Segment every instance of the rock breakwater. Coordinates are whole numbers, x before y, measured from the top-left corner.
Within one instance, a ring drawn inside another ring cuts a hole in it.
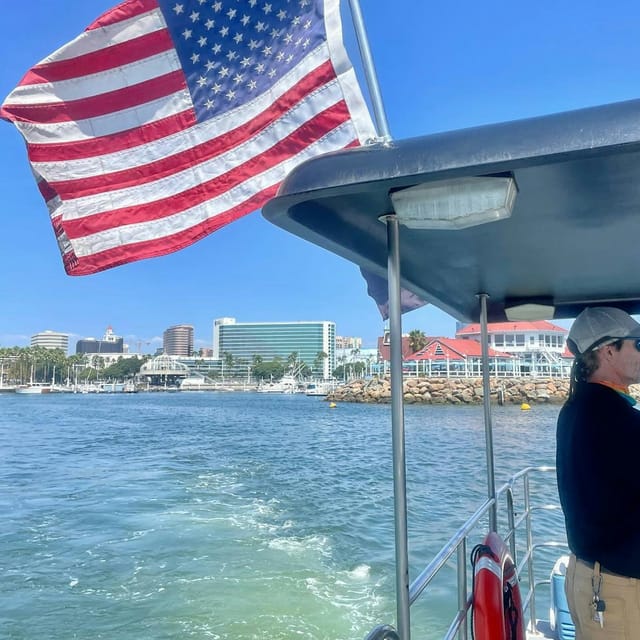
[[[405,378],[403,386],[405,404],[481,404],[483,400],[482,378]],[[525,378],[492,379],[490,385],[492,402],[497,404],[548,403],[562,404],[568,396],[569,379]],[[364,380],[354,380],[337,388],[334,392],[327,396],[327,400],[336,402],[373,403],[390,403],[391,393],[389,376]],[[632,389],[633,397],[640,398],[640,387]]]

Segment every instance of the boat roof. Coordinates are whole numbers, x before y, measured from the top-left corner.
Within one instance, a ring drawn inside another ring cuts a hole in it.
[[[262,209],[266,219],[385,278],[387,273],[387,231],[379,216],[395,212],[389,193],[415,185],[466,177],[506,175],[514,177],[518,190],[511,218],[458,230],[412,229],[399,225],[401,285],[463,322],[479,322],[478,293],[488,293],[488,321],[493,322],[517,319],[506,312],[523,304],[551,305],[555,310],[545,318],[573,318],[587,305],[612,303],[632,313],[640,313],[640,246],[640,99],[575,111],[418,137],[389,143],[349,149],[312,158],[294,169],[281,185],[278,195]],[[518,320],[536,320],[535,314]]]

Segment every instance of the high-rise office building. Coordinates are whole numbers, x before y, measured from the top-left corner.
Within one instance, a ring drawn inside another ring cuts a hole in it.
[[[66,354],[68,350],[68,346],[69,338],[68,334],[47,330],[46,331],[35,334],[31,336],[31,341],[30,343],[32,347],[41,347],[49,349],[61,349]]]
[[[163,350],[166,355],[177,356],[182,356],[189,357],[193,355],[194,347],[194,329],[192,325],[181,324],[170,327],[163,332]]]
[[[84,338],[76,342],[76,354],[121,354],[125,352],[123,338],[114,334],[111,326],[108,326],[102,340],[97,340],[94,338]]]
[[[239,323],[233,318],[219,318],[214,321],[213,342],[213,357],[217,359],[223,358],[226,353],[231,354],[236,361],[241,360],[251,363],[255,355],[267,360],[272,360],[277,357],[286,360],[293,352],[297,353],[298,361],[306,364],[312,369],[315,376],[329,378],[336,366],[335,347],[335,323],[326,321],[265,322]],[[320,357],[323,352],[327,357]]]

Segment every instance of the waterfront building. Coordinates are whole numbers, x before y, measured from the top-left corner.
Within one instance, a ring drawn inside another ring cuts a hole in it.
[[[488,323],[489,365],[492,375],[503,376],[559,377],[564,378],[569,376],[573,358],[566,346],[567,330],[547,321]],[[481,337],[479,324],[458,325],[455,338],[429,337],[426,346],[416,353],[411,353],[408,336],[402,336],[403,367],[406,374],[410,375],[475,377],[481,375]],[[389,347],[386,333],[378,341],[382,372],[389,373]]]
[[[482,373],[482,360],[481,345],[480,341],[455,338],[436,337],[429,338],[426,346],[403,360],[403,367],[406,374],[422,375],[428,377],[480,377]],[[514,356],[488,348],[489,367],[493,375],[514,375]]]
[[[489,347],[496,351],[515,355],[515,375],[548,376],[568,377],[573,358],[566,346],[567,330],[546,320],[532,321],[489,323],[487,328]],[[480,342],[480,324],[467,324],[456,332],[456,338],[469,339]]]
[[[57,332],[49,330],[47,330],[33,335],[32,334],[30,342],[31,347],[42,347],[48,349],[61,349],[66,355],[68,351],[69,334]]]
[[[269,361],[279,357],[286,362],[293,352],[297,354],[297,364],[304,363],[312,369],[313,376],[328,379],[336,367],[336,348],[335,323],[327,321],[258,322],[240,323],[233,318],[226,317],[214,320],[213,341],[213,359],[224,360],[228,355],[237,364],[242,363],[247,367],[257,356]]]
[[[489,342],[489,346],[499,351],[507,351],[511,353],[522,353],[530,351],[549,351],[553,353],[560,354],[564,353],[567,330],[548,321],[511,322],[489,323],[487,329]],[[464,325],[456,331],[456,338],[480,340],[481,331],[478,323]]]
[[[122,354],[126,352],[122,337],[115,335],[111,326],[108,326],[102,339],[98,340],[94,338],[84,338],[76,342],[76,354],[96,355],[111,354]]]
[[[163,348],[164,354],[171,356],[180,356],[189,357],[193,355],[194,351],[194,329],[193,325],[181,324],[170,327],[163,332]]]

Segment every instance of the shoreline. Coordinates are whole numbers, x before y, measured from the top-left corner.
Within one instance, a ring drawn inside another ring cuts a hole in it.
[[[403,380],[404,403],[409,404],[481,404],[483,400],[482,378],[470,378],[410,377]],[[558,378],[541,378],[522,377],[518,378],[491,378],[490,383],[491,402],[495,404],[563,404],[568,396],[569,380]],[[326,397],[326,401],[337,402],[370,403],[391,403],[390,378],[387,376],[383,378],[363,379],[354,380],[339,387]],[[640,385],[631,388],[631,396],[640,400]]]

